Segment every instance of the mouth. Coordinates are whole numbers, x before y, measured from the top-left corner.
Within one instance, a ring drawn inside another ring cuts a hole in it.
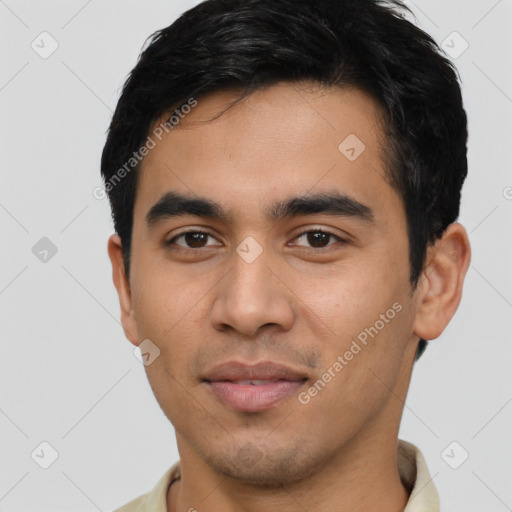
[[[221,403],[233,410],[243,412],[257,412],[272,408],[285,399],[295,395],[305,384],[308,379],[306,375],[287,366],[266,361],[250,365],[234,361],[215,366],[202,380],[205,384]]]

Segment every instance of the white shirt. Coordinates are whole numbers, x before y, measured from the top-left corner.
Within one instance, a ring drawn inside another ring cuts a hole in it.
[[[403,440],[398,440],[398,467],[401,479],[406,488],[412,489],[404,512],[439,512],[439,496],[430,476],[426,463],[422,454],[416,446]],[[156,485],[150,492],[139,497],[113,512],[167,512],[167,495],[168,489],[172,483],[180,478],[180,465],[179,460],[166,471]]]

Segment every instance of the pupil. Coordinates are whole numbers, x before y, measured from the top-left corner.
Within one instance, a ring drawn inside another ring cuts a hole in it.
[[[206,238],[206,235],[201,233],[187,233],[185,236],[186,243],[191,247],[196,248],[201,247]]]
[[[308,242],[311,246],[316,247],[322,247],[325,245],[321,242],[325,242],[328,239],[330,235],[326,233],[318,232],[312,232],[307,235],[308,237]]]

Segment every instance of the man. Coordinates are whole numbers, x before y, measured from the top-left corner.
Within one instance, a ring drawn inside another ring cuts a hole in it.
[[[428,341],[439,337],[458,308],[471,250],[465,228],[457,222],[461,190],[466,174],[466,118],[455,71],[430,37],[402,17],[399,5],[365,0],[208,0],[185,13],[174,24],[156,33],[126,82],[111,124],[102,159],[102,172],[112,208],[116,232],[107,242],[126,337],[141,349],[149,382],[161,407],[175,429],[180,460],[172,465],[152,491],[122,507],[119,511],[328,511],[438,512],[439,499],[420,450],[397,437],[413,366]]]

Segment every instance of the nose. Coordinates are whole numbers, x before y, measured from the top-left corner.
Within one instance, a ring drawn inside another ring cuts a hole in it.
[[[231,329],[240,334],[250,337],[256,336],[259,330],[266,326],[271,326],[284,331],[291,329],[295,316],[293,301],[294,296],[284,278],[279,272],[277,263],[271,261],[271,258],[265,250],[255,261],[248,262],[237,253],[233,256],[234,261],[231,269],[219,284],[220,287],[211,311],[211,320],[214,327],[220,331]]]

